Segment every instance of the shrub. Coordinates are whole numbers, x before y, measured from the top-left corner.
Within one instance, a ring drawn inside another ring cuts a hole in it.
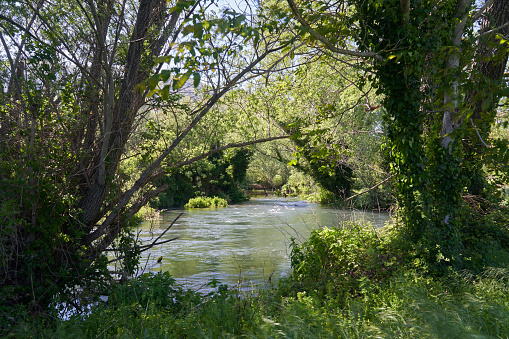
[[[215,196],[213,197],[198,197],[190,199],[188,203],[184,206],[187,208],[208,208],[227,207],[228,205],[227,201],[224,199]]]
[[[291,265],[294,270],[293,277],[293,282],[299,285],[302,290],[313,291],[320,291],[334,297],[363,293],[363,289],[371,282],[370,286],[380,286],[382,282],[393,274],[402,262],[401,256],[391,252],[380,237],[377,230],[368,225],[344,222],[341,228],[325,228],[312,231],[309,240],[299,245],[292,239]]]

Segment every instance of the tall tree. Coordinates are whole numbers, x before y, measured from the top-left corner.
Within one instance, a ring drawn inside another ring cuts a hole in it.
[[[252,75],[252,71],[266,56],[289,44],[279,39],[280,29],[265,32],[262,21],[251,21],[245,16],[226,9],[214,17],[209,9],[213,1],[190,1],[142,0],[130,2],[120,0],[51,2],[27,0],[4,2],[0,5],[0,38],[3,48],[2,61],[4,78],[0,122],[1,136],[0,209],[1,286],[7,303],[46,304],[61,287],[87,284],[87,279],[104,280],[102,275],[107,274],[105,252],[117,238],[128,230],[137,211],[166,187],[155,187],[150,184],[171,167],[183,166],[225,149],[285,137],[281,133],[270,138],[243,140],[186,158],[172,157],[172,162],[162,165],[225,93]],[[143,143],[147,136],[140,130],[154,107],[170,107],[187,118],[155,156],[150,149],[143,150],[151,160],[140,171],[139,177],[126,180],[121,165],[136,144]],[[200,94],[184,84],[190,77],[202,88]],[[240,60],[237,54],[244,45],[249,45],[249,52]],[[128,237],[126,252],[135,250]],[[179,99],[186,96],[190,99],[186,103]],[[260,26],[256,33],[251,24]]]
[[[480,19],[479,35],[475,54],[474,71],[471,75],[473,88],[467,92],[466,100],[469,104],[472,111],[471,118],[466,122],[469,126],[470,132],[464,141],[465,155],[467,162],[468,175],[470,180],[468,187],[469,192],[474,195],[485,195],[488,188],[487,178],[483,166],[484,154],[488,153],[489,134],[495,118],[498,104],[497,100],[499,91],[504,85],[503,77],[506,70],[509,53],[505,44],[501,43],[502,39],[509,37],[509,4],[505,1],[495,0],[488,4],[485,14]]]
[[[305,40],[317,43],[330,52],[364,58],[371,61],[371,75],[367,75],[384,95],[385,119],[392,170],[395,176],[400,218],[410,239],[415,243],[422,243],[431,260],[444,256],[456,264],[462,265],[460,250],[462,245],[459,229],[463,222],[463,189],[468,183],[462,139],[478,140],[478,135],[470,126],[471,102],[465,97],[474,77],[472,70],[487,66],[486,62],[495,62],[501,69],[505,69],[506,59],[485,59],[486,54],[494,55],[497,47],[477,42],[507,27],[507,7],[504,1],[488,1],[477,9],[473,0],[420,1],[400,0],[337,2],[332,5],[324,1],[300,1],[287,0],[289,7]],[[498,102],[496,86],[494,91],[484,88],[475,95],[474,105],[485,102],[487,97],[493,97],[492,103]],[[477,32],[473,25],[482,17],[485,22],[481,31]],[[491,120],[487,120],[484,136],[489,130]],[[501,52],[504,56],[507,50]]]

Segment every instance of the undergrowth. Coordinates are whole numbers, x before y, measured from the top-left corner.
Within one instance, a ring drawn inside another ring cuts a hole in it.
[[[475,239],[470,226],[465,242],[483,249],[492,243],[484,258],[472,258],[472,264],[461,269],[451,269],[437,276],[431,268],[433,264],[404,242],[404,235],[396,226],[377,229],[365,225],[345,223],[342,227],[333,229],[325,228],[312,232],[309,240],[301,244],[293,241],[291,259],[294,272],[290,278],[279,281],[274,288],[249,292],[241,292],[215,281],[209,284],[216,290],[207,294],[183,290],[168,273],[146,274],[110,290],[108,302],[99,304],[86,316],[75,315],[68,321],[54,320],[24,322],[7,332],[7,336],[25,338],[217,338],[247,337],[253,338],[509,338],[509,267],[507,247],[504,243],[508,227],[494,222],[480,233],[483,239]],[[482,262],[488,263],[481,269]]]

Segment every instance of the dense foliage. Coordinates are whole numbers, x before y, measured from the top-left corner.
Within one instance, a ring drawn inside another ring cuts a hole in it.
[[[395,192],[398,204],[398,218],[406,230],[409,240],[432,262],[443,255],[450,263],[459,267],[463,265],[462,255],[465,248],[462,228],[471,213],[463,198],[469,192],[491,199],[485,173],[481,169],[485,155],[501,145],[486,139],[494,122],[494,103],[498,103],[505,84],[501,79],[507,63],[507,48],[496,48],[496,43],[504,45],[507,41],[495,36],[491,29],[506,22],[509,16],[507,5],[502,0],[490,7],[480,29],[487,34],[477,35],[473,27],[475,20],[468,16],[469,11],[475,17],[483,13],[484,7],[475,13],[475,2],[466,0],[434,2],[426,1],[415,7],[408,1],[358,1],[349,7],[342,3],[332,6],[322,1],[297,3],[288,0],[292,12],[303,31],[302,37],[322,43],[331,53],[370,57],[373,62],[364,66],[364,79],[370,80],[383,98],[384,113],[383,122],[387,137],[385,148],[395,181]],[[345,50],[347,40],[340,40],[342,30],[348,30],[360,51]],[[493,59],[487,64],[486,50],[479,50],[477,43],[493,47],[488,54]],[[474,90],[479,83],[488,84],[484,91]],[[500,153],[505,154],[508,148],[501,146]],[[485,149],[478,147],[480,140],[484,143]],[[477,125],[482,126],[480,135]]]
[[[217,197],[213,196],[215,197],[198,197],[190,199],[188,203],[184,205],[187,208],[210,208],[225,207],[228,205],[227,201],[221,198]]]
[[[191,199],[203,196],[211,197],[218,196],[229,201],[231,203],[237,203],[245,201],[249,198],[244,194],[243,190],[246,186],[245,179],[249,162],[251,151],[244,149],[237,149],[228,157],[222,152],[214,154],[206,159],[176,170],[173,173],[165,175],[154,184],[157,186],[163,186],[167,187],[156,199],[151,202],[152,206],[158,209],[162,209],[172,207],[180,207],[187,203]]]
[[[239,81],[244,80],[266,56],[288,44],[264,29],[263,20],[252,23],[243,15],[227,10],[212,15],[207,9],[211,3],[196,1],[141,0],[132,2],[110,0],[89,2],[5,1],[0,4],[0,39],[3,47],[0,57],[1,90],[0,141],[0,187],[2,191],[0,198],[0,306],[7,315],[24,305],[35,311],[44,309],[58,292],[81,285],[100,286],[112,280],[106,264],[106,252],[113,252],[118,241],[125,249],[138,247],[132,229],[140,220],[137,214],[149,201],[168,188],[165,184],[157,185],[156,180],[176,172],[179,168],[209,157],[208,163],[214,163],[213,154],[230,148],[289,137],[283,134],[264,138],[232,136],[221,149],[213,148],[222,137],[217,131],[218,121],[229,121],[215,105]],[[217,173],[210,179],[219,182],[206,188],[212,191],[222,191],[233,199],[242,199],[235,180],[242,181],[242,164],[234,165],[234,156],[229,165],[218,160],[213,166],[218,172],[232,165],[232,171],[223,178]],[[254,52],[232,67],[238,52],[248,44]],[[131,255],[121,255],[118,259],[128,261],[122,274],[132,272]],[[193,78],[193,86],[184,86],[189,78]],[[165,60],[178,66],[170,70]],[[214,72],[221,72],[222,78],[213,77]],[[188,184],[198,184],[195,177]],[[211,29],[217,33],[212,40]]]

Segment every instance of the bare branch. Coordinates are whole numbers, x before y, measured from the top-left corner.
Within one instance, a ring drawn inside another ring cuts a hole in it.
[[[183,213],[182,211],[163,232],[151,243],[147,245],[132,247],[125,249],[129,251],[135,250],[140,248],[141,252],[145,251],[153,247],[154,246],[162,244],[178,239],[178,237],[177,237],[167,240],[160,242],[158,242],[160,238],[164,236],[167,232],[175,223],[182,215]],[[117,248],[112,248],[114,249],[107,249],[104,251],[118,251],[121,249]],[[112,262],[117,260],[113,260],[109,262]]]
[[[176,169],[195,162],[205,158],[211,155],[222,151],[228,149],[233,148],[244,147],[250,145],[276,140],[285,139],[290,137],[290,135],[284,135],[282,136],[270,137],[239,143],[230,143],[224,146],[215,149],[185,161],[178,163],[171,168]]]
[[[485,2],[485,3],[477,12],[473,14],[469,20],[469,23],[473,23],[479,19],[487,8],[495,1],[493,0],[489,0]]]
[[[35,36],[24,27],[21,25],[12,20],[12,19],[0,14],[0,19],[4,20],[20,29],[20,30],[24,31],[24,34],[26,34],[30,36],[33,39],[39,42],[42,42],[39,38]]]
[[[489,147],[482,138],[474,123],[472,118],[470,118],[470,121],[476,132],[480,140],[486,148],[490,148]]]
[[[483,33],[478,36],[481,37],[492,34],[493,33],[499,31],[508,26],[509,26],[509,21],[502,25],[493,29]],[[509,39],[507,38],[509,37],[501,35],[504,39]]]
[[[390,176],[381,182],[380,182],[372,187],[362,192],[352,196],[344,200],[347,201],[348,201],[356,197],[366,193],[374,189],[391,179],[394,175],[390,175]]]

